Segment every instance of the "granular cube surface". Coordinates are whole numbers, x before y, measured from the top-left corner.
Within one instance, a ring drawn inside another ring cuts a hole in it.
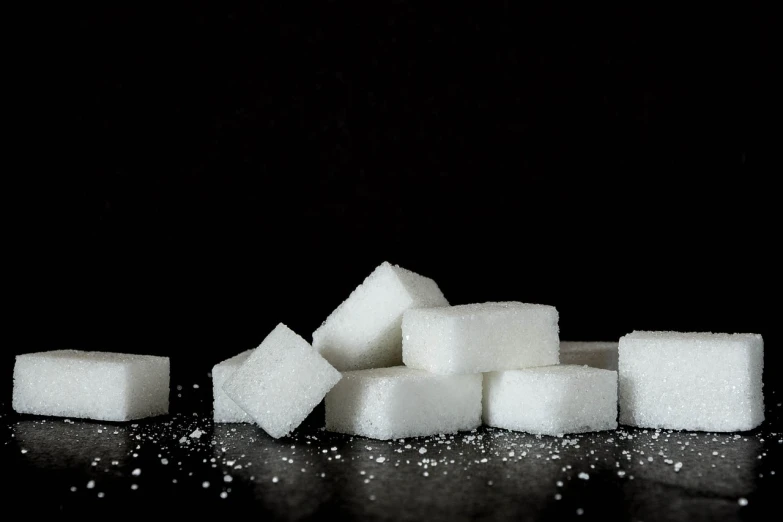
[[[326,430],[380,439],[389,439],[449,433],[477,428],[481,423],[481,375],[438,375],[401,366],[390,368],[345,372],[341,381],[326,396]]]
[[[550,366],[488,373],[484,374],[483,417],[485,425],[536,434],[556,435],[616,429],[617,425],[617,372],[581,366],[567,365]]]
[[[23,413],[81,418],[109,421],[124,421],[159,415],[167,414],[169,406],[169,377],[170,363],[168,357],[68,350],[52,351],[17,355],[14,369],[13,408],[16,412]]]
[[[656,332],[637,331],[620,338],[619,347],[620,423],[642,427],[726,432],[750,430],[764,421],[764,406],[762,390],[763,352],[763,338],[757,334],[735,334]]]
[[[618,367],[618,342],[568,342],[562,341],[560,344],[560,364],[585,365],[596,368],[617,371]]]
[[[272,437],[279,438],[289,433],[299,425],[340,379],[340,373],[336,370],[300,336],[281,323],[277,326],[226,381],[223,388],[227,395]]]
[[[407,366],[441,374],[464,373],[473,373],[558,364],[559,341],[558,312],[553,306],[508,302],[463,305],[439,308],[409,310],[405,312],[402,325],[403,343],[403,360]]]
[[[385,367],[398,365],[402,362],[401,339],[401,324],[403,312],[407,309],[443,306],[447,306],[448,302],[434,281],[400,267],[384,262],[372,272],[324,322],[313,334],[313,346],[336,368],[341,371]]]
[[[232,400],[226,394],[223,390],[223,384],[249,356],[253,350],[247,350],[218,364],[213,367],[212,371],[214,406],[214,422],[253,422],[252,418]]]

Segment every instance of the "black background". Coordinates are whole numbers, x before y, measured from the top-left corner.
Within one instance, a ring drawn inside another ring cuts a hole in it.
[[[205,374],[215,362],[257,345],[280,320],[309,340],[312,331],[380,261],[388,260],[435,279],[452,304],[504,300],[553,304],[559,309],[562,340],[614,340],[635,329],[763,333],[767,369],[779,367],[778,338],[765,297],[779,292],[774,249],[779,233],[773,147],[778,143],[770,13],[748,8],[710,6],[708,11],[535,8],[491,1],[470,7],[396,2],[275,6],[243,1],[232,5],[197,3],[184,7],[107,6],[38,17],[26,39],[18,84],[33,101],[21,105],[26,117],[17,137],[24,147],[26,186],[21,209],[9,222],[12,237],[8,326],[13,341],[3,347],[4,396],[9,398],[13,354],[59,347],[171,355],[174,378]]]

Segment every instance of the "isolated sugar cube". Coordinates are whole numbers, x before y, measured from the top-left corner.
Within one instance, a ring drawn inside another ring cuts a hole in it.
[[[439,374],[473,373],[558,364],[559,335],[557,310],[553,306],[508,302],[463,305],[437,308],[406,310],[402,324],[403,346],[403,360],[405,365]]]
[[[343,371],[394,366],[402,363],[401,338],[401,327],[402,315],[405,310],[449,305],[435,281],[395,265],[384,262],[372,272],[324,322],[313,334],[313,346],[338,370]]]
[[[288,434],[299,425],[340,379],[340,373],[336,370],[302,338],[281,322],[247,358],[225,382],[223,388],[228,397],[244,410],[248,415],[272,437],[279,438]]]
[[[609,430],[617,428],[617,372],[583,366],[569,365],[549,366],[488,373],[484,374],[483,413],[484,425],[535,434],[554,435]]]
[[[731,432],[749,430],[761,424],[764,419],[764,406],[762,390],[763,352],[763,340],[760,334],[687,333],[636,331],[621,338],[619,345],[620,422],[627,425],[654,428]]]
[[[564,341],[560,343],[560,364],[586,365],[591,367],[617,371],[618,367],[618,342],[566,342]]]
[[[223,387],[224,383],[249,356],[253,350],[247,350],[214,366],[212,370],[214,409],[214,422],[234,423],[235,422],[253,422],[253,419],[241,408],[224,392]]]
[[[342,380],[326,395],[326,430],[384,440],[455,432],[473,429],[481,425],[481,375],[438,375],[401,366],[396,367],[345,372]]]
[[[69,350],[58,350],[20,355],[16,356],[12,405],[16,412],[33,414],[80,418],[108,421],[124,421],[159,415],[167,414],[169,406],[169,377],[170,363],[167,357]]]

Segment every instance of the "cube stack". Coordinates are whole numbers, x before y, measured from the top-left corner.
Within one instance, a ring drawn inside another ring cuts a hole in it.
[[[613,371],[559,365],[560,344],[557,310],[552,306],[510,302],[450,306],[435,281],[390,263],[382,263],[339,305],[313,334],[312,348],[287,329],[272,333],[252,355],[241,354],[214,367],[215,422],[241,422],[251,418],[275,438],[290,432],[325,393],[326,430],[380,439],[433,435],[475,429],[482,424],[543,434],[554,434],[612,429],[617,425],[617,374]],[[328,361],[328,369],[322,365],[303,371],[302,366],[316,354]],[[293,404],[292,395],[308,396],[307,409]],[[282,344],[296,346],[296,356],[281,348]],[[295,369],[306,376],[307,384],[291,372]],[[343,372],[341,378],[328,377],[334,369]],[[275,378],[281,371],[287,378],[281,381]],[[280,387],[284,392],[269,392]]]
[[[385,262],[376,268],[326,319],[314,333],[312,345],[280,322],[256,349],[245,351],[213,366],[214,422],[255,422],[274,439],[290,434],[325,399],[326,430],[380,439],[388,439],[452,433],[484,425],[542,435],[554,435],[616,429],[620,407],[620,423],[638,427],[714,431],[746,431],[764,422],[763,375],[763,340],[760,335],[637,331],[614,342],[559,342],[559,313],[553,306],[515,302],[496,302],[451,306],[434,280]],[[17,412],[121,421],[168,413],[169,358],[68,350],[18,355],[14,371],[13,407]]]
[[[382,439],[455,432],[480,426],[483,411],[485,424],[536,433],[585,431],[615,428],[617,418],[617,375],[615,371],[585,369],[577,367],[558,368],[560,343],[557,310],[551,306],[512,302],[489,303],[449,306],[433,281],[384,263],[314,333],[314,345],[339,369],[360,369],[343,373],[343,380],[328,393],[326,399],[326,426],[328,430]],[[417,301],[408,297],[391,275],[402,272],[428,291],[423,293],[429,298]],[[531,386],[538,391],[520,398]],[[542,410],[549,411],[549,419],[541,419]]]

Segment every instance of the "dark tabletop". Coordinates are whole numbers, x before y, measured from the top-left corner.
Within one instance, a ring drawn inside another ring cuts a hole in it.
[[[249,424],[214,424],[211,420],[211,386],[208,377],[172,388],[172,415],[127,424],[17,415],[4,405],[2,419],[2,463],[8,481],[4,489],[11,502],[24,502],[34,511],[60,511],[73,514],[149,515],[163,511],[185,515],[252,513],[254,517],[299,520],[335,516],[351,519],[406,520],[612,518],[639,520],[763,519],[781,491],[783,431],[779,429],[781,407],[774,390],[767,390],[767,419],[762,427],[751,432],[721,434],[626,428],[620,430],[561,437],[537,436],[488,428],[458,434],[390,441],[379,441],[324,432],[322,408],[318,408],[292,436],[276,440]]]

